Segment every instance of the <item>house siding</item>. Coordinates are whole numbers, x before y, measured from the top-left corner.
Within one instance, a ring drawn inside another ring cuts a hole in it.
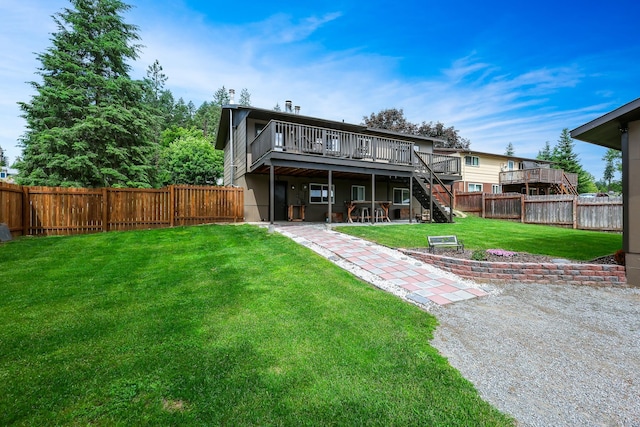
[[[236,169],[234,178],[236,180],[245,175],[247,171],[247,150],[246,148],[249,142],[247,138],[246,126],[244,125],[245,119],[241,125],[237,127],[237,129],[235,132],[236,137],[234,145],[234,157]]]
[[[245,220],[249,222],[267,221],[269,214],[269,175],[255,175],[249,174],[239,178],[235,185],[245,187]],[[287,181],[287,203],[294,205],[305,204],[305,222],[325,222],[328,211],[327,203],[320,204],[310,203],[309,196],[309,185],[314,184],[328,184],[328,178],[306,178],[282,177],[282,181]],[[360,185],[365,187],[366,200],[371,201],[371,178],[360,180],[332,179],[335,190],[335,202],[332,206],[332,213],[337,214],[346,223],[347,217],[346,203],[351,200],[351,189],[353,185]],[[410,188],[402,183],[384,182],[376,182],[376,201],[393,201],[393,188]],[[396,210],[401,209],[406,220],[407,217],[409,205],[392,205],[389,212],[391,219],[395,218]],[[424,211],[417,200],[412,198],[414,216]]]
[[[231,174],[231,158],[230,145],[227,143],[224,148],[224,166],[223,181],[223,185],[229,185],[232,183]]]

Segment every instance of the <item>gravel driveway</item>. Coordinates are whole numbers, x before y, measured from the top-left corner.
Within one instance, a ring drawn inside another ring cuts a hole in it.
[[[593,288],[564,285],[513,285],[496,286],[496,295],[430,309],[440,322],[432,344],[468,379],[474,384],[484,398],[504,412],[511,415],[523,426],[640,426],[640,289]]]

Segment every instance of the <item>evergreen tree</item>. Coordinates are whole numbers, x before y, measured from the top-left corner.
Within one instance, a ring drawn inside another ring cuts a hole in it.
[[[574,173],[578,174],[578,187],[577,191],[580,193],[591,192],[595,192],[597,188],[595,185],[593,176],[583,169],[579,161],[579,156],[574,150],[574,142],[570,135],[569,130],[565,128],[562,131],[560,138],[557,143],[552,152],[552,160],[554,163],[553,167],[564,170],[564,172]]]
[[[243,106],[251,106],[251,96],[248,90],[248,89],[244,88],[241,90],[239,104]]]
[[[514,156],[515,153],[513,145],[511,142],[509,142],[506,148],[505,155],[508,156]]]
[[[549,141],[545,141],[545,147],[541,150],[538,152],[537,159],[540,160],[552,161],[553,159],[553,154]]]
[[[0,147],[0,167],[4,167],[8,166],[8,159],[2,147]]]
[[[151,173],[151,181],[154,186],[159,186],[159,179],[157,173],[159,167],[160,155],[160,137],[161,133],[171,122],[174,104],[172,95],[170,91],[163,89],[168,78],[163,72],[163,68],[156,59],[152,65],[147,68],[147,72],[144,81],[145,86],[144,99],[145,104],[151,114],[153,119],[152,126],[154,144],[150,161],[153,166]]]
[[[200,107],[196,111],[194,117],[194,123],[197,128],[203,130],[204,136],[213,140],[217,133],[217,128],[221,111],[220,107],[211,102],[204,101]]]
[[[224,84],[222,87],[217,90],[216,91],[213,96],[213,104],[219,107],[221,107],[224,105],[228,105],[230,102],[230,97],[228,91],[225,87]]]
[[[178,98],[180,99],[175,103],[173,110],[173,116],[170,125],[179,127],[188,128],[194,126],[193,117],[195,110],[191,101],[186,105],[183,98]]]
[[[278,112],[282,111],[280,106],[279,103],[275,103],[277,104],[274,106],[273,110]]]
[[[144,87],[142,82],[132,80],[129,76],[130,67],[126,62],[138,58],[139,45],[134,44],[139,38],[136,26],[125,23],[121,15],[131,7],[119,0],[70,0],[72,8],[66,8],[52,16],[58,28],[52,35],[52,46],[37,56],[41,64],[38,72],[43,82],[30,82],[36,93],[29,102],[19,103],[28,127],[20,142],[23,148],[22,158],[15,165],[20,172],[19,183],[30,185],[73,186],[93,187],[108,186],[150,186],[150,166],[149,162],[152,146],[152,117],[142,103]]]

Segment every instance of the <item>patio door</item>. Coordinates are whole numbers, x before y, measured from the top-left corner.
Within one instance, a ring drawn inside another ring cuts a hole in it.
[[[274,206],[274,221],[283,221],[287,220],[287,182],[279,181],[275,181]]]

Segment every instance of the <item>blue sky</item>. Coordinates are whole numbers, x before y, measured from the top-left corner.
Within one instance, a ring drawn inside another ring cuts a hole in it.
[[[410,122],[439,121],[456,127],[476,151],[503,153],[509,141],[514,145],[516,155],[533,158],[548,140],[553,147],[563,128],[572,129],[640,96],[640,45],[636,27],[640,3],[634,0],[586,1],[542,0],[534,2],[453,0],[392,2],[340,0],[330,2],[262,1],[227,2],[186,0],[128,0],[135,7],[125,15],[126,22],[137,25],[144,46],[137,61],[132,64],[132,78],[143,78],[146,68],[157,58],[169,78],[167,85],[176,98],[182,97],[197,104],[210,99],[218,87],[249,89],[253,106],[271,108],[289,99],[301,107],[301,114],[360,124],[362,117],[386,108],[402,108]],[[28,101],[33,93],[27,82],[39,78],[34,74],[39,64],[34,56],[50,46],[49,37],[55,28],[51,15],[70,5],[66,0],[0,0],[0,143],[12,161],[21,153],[16,141],[25,130],[17,102]],[[603,148],[576,141],[576,150],[585,168],[600,180],[603,168]]]

